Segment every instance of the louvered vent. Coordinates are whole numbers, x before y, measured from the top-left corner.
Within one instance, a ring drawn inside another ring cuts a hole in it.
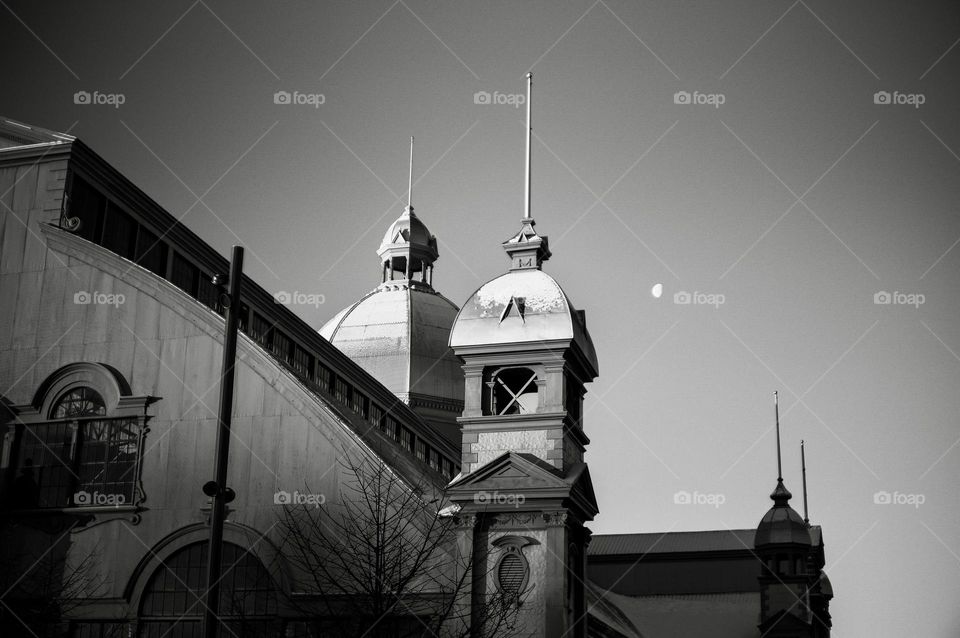
[[[525,566],[523,560],[515,554],[508,554],[500,561],[498,572],[498,577],[501,590],[506,594],[515,595],[519,594],[525,575]]]

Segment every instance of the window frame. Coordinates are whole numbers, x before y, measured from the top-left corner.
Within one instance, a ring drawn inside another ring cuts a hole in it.
[[[31,404],[11,407],[14,417],[1,428],[7,431],[0,438],[0,472],[7,495],[13,497],[3,504],[6,509],[41,512],[74,511],[137,511],[146,497],[142,483],[143,457],[149,417],[145,408],[159,398],[148,396],[132,396],[125,380],[115,371],[100,364],[78,362],[63,367],[42,382]],[[41,449],[51,462],[33,468],[57,467],[54,463],[61,463],[66,469],[66,480],[53,486],[53,496],[43,498],[44,482],[33,479],[38,494],[25,498],[13,491],[23,474],[24,463],[35,449]],[[81,388],[88,388],[101,397],[104,409],[97,414],[53,417],[60,401]],[[43,428],[60,428],[70,439],[61,441],[61,451],[54,451]],[[125,449],[133,457],[111,466],[110,451],[118,458]],[[94,449],[99,440],[107,453],[85,457],[84,452]],[[89,503],[75,502],[78,496],[84,501],[83,491],[92,499]],[[123,480],[109,480],[112,472],[119,472]],[[95,477],[85,479],[86,471],[92,468]],[[101,426],[100,436],[91,436],[96,426]],[[126,429],[129,436],[117,436],[122,429]],[[114,486],[114,491],[107,493],[103,487]]]

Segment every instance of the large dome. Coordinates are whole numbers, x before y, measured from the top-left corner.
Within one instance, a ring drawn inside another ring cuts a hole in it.
[[[353,304],[338,313],[320,329],[319,333],[371,374],[405,402],[415,403],[417,395],[463,404],[463,376],[458,360],[448,346],[450,329],[458,310],[454,304],[428,286],[417,281],[398,280],[385,282]]]
[[[583,313],[576,310],[563,290],[551,276],[541,270],[532,268],[508,272],[484,284],[465,302],[454,323],[450,338],[452,348],[498,344],[548,342],[562,340],[576,343],[596,374],[598,365],[594,347],[586,327]]]

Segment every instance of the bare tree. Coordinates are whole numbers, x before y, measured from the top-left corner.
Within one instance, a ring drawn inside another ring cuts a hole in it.
[[[299,612],[314,618],[306,635],[319,631],[347,637],[404,638],[417,636],[448,637],[510,636],[514,631],[521,599],[496,593],[471,598],[471,586],[476,577],[485,578],[487,574],[475,574],[475,560],[473,550],[464,550],[457,543],[457,526],[461,523],[451,507],[446,507],[443,491],[426,483],[411,486],[380,459],[357,460],[346,455],[340,459],[342,479],[338,503],[314,500],[284,506],[279,525],[281,550],[292,567],[293,604]]]
[[[0,626],[6,636],[41,638],[65,635],[65,627],[71,613],[86,598],[96,597],[104,583],[97,573],[98,554],[94,551],[81,556],[71,556],[70,532],[59,525],[35,525],[22,521],[18,523],[4,523],[0,540]]]

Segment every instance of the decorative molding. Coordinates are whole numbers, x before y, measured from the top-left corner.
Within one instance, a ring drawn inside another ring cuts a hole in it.
[[[569,519],[572,523],[572,519],[567,511],[558,511],[554,512],[542,513],[543,520],[547,527],[563,527],[567,525]]]

